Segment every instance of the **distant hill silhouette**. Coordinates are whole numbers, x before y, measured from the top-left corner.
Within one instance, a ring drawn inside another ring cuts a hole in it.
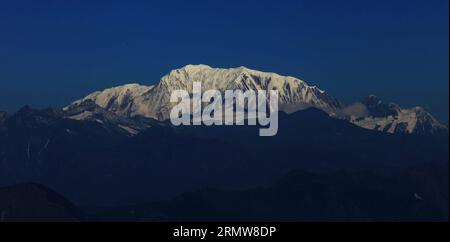
[[[38,221],[45,221],[49,222],[60,221],[79,221],[83,218],[81,211],[76,208],[72,203],[57,193],[41,185],[33,183],[26,183],[13,186],[0,188],[0,222],[29,221],[27,222]]]
[[[392,176],[383,176],[368,172],[335,172],[322,174],[293,170],[269,186],[235,191],[212,188],[207,188],[179,195],[172,199],[111,208],[87,208],[82,212],[62,196],[41,185],[30,183],[0,188],[0,207],[1,221],[160,221],[318,221],[448,221],[449,209],[449,198],[448,165],[428,164],[412,166]]]
[[[448,221],[448,187],[448,166],[433,165],[427,164],[408,169],[394,176],[384,177],[368,172],[351,173],[347,172],[338,172],[327,174],[316,174],[299,171],[293,171],[268,188],[259,188],[240,191],[226,191],[218,189],[205,189],[195,192],[186,193],[173,199],[169,200],[118,208],[98,213],[94,219],[101,220],[150,221]]]

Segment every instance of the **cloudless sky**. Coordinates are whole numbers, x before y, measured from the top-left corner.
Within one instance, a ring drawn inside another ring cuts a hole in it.
[[[50,106],[60,107],[93,91],[130,82],[153,84],[171,70],[189,64],[207,64],[214,67],[231,67],[244,66],[255,69],[299,77],[310,84],[317,85],[345,103],[360,100],[370,94],[375,94],[388,102],[396,102],[405,107],[420,105],[425,107],[443,121],[448,122],[449,52],[448,0],[347,0],[343,1],[329,0],[264,1],[234,0],[201,1],[197,0],[171,1],[109,1],[105,0],[73,1],[38,1],[0,0],[0,109],[12,112],[26,104],[39,108]]]

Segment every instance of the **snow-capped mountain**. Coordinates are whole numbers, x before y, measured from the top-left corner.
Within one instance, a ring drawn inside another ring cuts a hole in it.
[[[92,100],[98,105],[108,110],[120,115],[133,116],[139,115],[160,120],[165,120],[169,118],[171,108],[174,104],[169,102],[172,91],[181,89],[186,90],[191,93],[194,81],[202,82],[202,90],[216,89],[222,92],[226,90],[271,90],[275,89],[279,91],[279,102],[282,110],[290,112],[311,107],[315,107],[325,111],[331,114],[336,114],[342,106],[336,99],[325,92],[314,86],[310,86],[303,81],[297,78],[270,73],[252,70],[244,67],[225,69],[219,68],[214,68],[204,65],[188,65],[182,68],[174,70],[162,78],[158,84],[154,86],[144,86],[136,84],[130,84],[104,90],[104,91],[93,93],[80,100],[74,102],[72,106],[86,100]]]
[[[98,106],[122,116],[134,116],[139,115],[143,116],[152,117],[151,115],[146,115],[148,111],[145,106],[146,102],[145,98],[147,94],[154,86],[145,86],[137,84],[126,84],[126,85],[115,87],[92,93],[80,100],[76,101],[69,106],[64,109],[69,111],[72,107],[70,106],[78,106],[82,103],[89,100],[93,101]]]
[[[447,127],[439,123],[431,114],[421,107],[417,107],[405,109],[394,103],[386,104],[379,98],[373,95],[371,95],[363,101],[354,104],[346,108],[345,111],[349,116],[351,122],[364,128],[376,130],[391,133],[404,133],[427,134],[434,134],[447,129]]]
[[[222,92],[226,90],[278,90],[280,110],[289,113],[312,107],[322,110],[334,117],[348,120],[353,123],[364,128],[393,133],[410,133],[431,134],[447,129],[444,125],[440,124],[433,116],[422,108],[403,109],[394,104],[384,104],[373,95],[363,102],[344,107],[337,99],[315,86],[310,86],[304,81],[294,77],[280,75],[273,73],[253,70],[243,67],[225,69],[221,68],[215,68],[205,65],[189,65],[173,70],[168,74],[163,76],[157,84],[152,86],[147,86],[136,84],[129,84],[108,89],[90,94],[66,107],[65,110],[69,110],[89,100],[102,108],[123,117],[132,117],[141,116],[156,119],[162,121],[167,120],[174,103],[170,103],[170,96],[173,91],[181,89],[192,93],[193,82],[201,82],[203,91],[211,89],[215,89]]]

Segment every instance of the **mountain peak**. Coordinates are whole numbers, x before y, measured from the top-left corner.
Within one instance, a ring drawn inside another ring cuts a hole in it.
[[[62,113],[60,110],[52,108],[40,109],[42,110],[36,109],[32,109],[28,105],[23,107],[17,112],[9,118],[8,118],[7,122],[17,124],[21,124],[27,127],[36,127],[44,125],[48,125],[53,123],[62,118]]]
[[[22,114],[24,114],[32,112],[34,110],[28,105],[24,105],[24,106],[20,108],[17,112],[17,113]]]
[[[177,69],[174,70],[179,70],[184,69],[182,70],[196,71],[207,70],[218,69],[237,70],[243,70],[256,71],[244,66],[235,67],[227,68],[218,68],[212,67],[208,65],[204,64],[189,64]]]
[[[75,106],[79,105],[83,102],[90,100],[99,106],[120,115],[130,115],[131,110],[138,108],[135,106],[139,104],[134,101],[142,97],[154,87],[152,86],[147,86],[135,83],[132,83],[106,89],[102,91],[98,91],[90,94],[82,99],[76,101],[63,109],[66,110],[71,106],[75,105]]]
[[[368,111],[368,115],[374,117],[382,117],[395,116],[397,112],[397,108],[395,108],[399,105],[391,104],[393,105],[386,104],[378,97],[372,94],[373,95],[370,95],[365,99],[362,102],[366,107]]]
[[[377,96],[373,94],[371,94],[363,100],[362,103],[369,106],[373,106],[382,105],[383,103],[382,99]]]
[[[213,68],[208,65],[202,64],[189,64],[179,69],[192,70],[198,70],[207,69],[211,69]]]

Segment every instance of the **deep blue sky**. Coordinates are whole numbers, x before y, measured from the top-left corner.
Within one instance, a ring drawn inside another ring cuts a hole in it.
[[[370,94],[375,94],[388,101],[393,101],[405,106],[423,105],[442,120],[448,121],[449,55],[448,0],[366,0],[250,1],[145,1],[67,1],[40,1],[0,0],[0,110],[14,111],[26,104],[36,107],[61,106],[96,90],[128,82],[153,83],[170,70],[190,63],[195,64],[202,63],[217,67],[231,67],[242,66],[299,77],[324,89],[346,103],[361,99]]]

